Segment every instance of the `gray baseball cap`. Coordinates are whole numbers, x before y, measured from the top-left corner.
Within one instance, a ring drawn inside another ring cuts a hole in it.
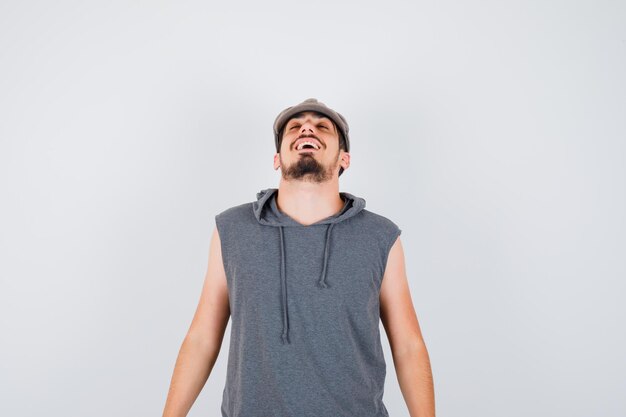
[[[290,118],[298,113],[306,111],[314,111],[325,115],[333,121],[344,138],[346,146],[346,151],[349,152],[349,126],[344,116],[328,107],[323,103],[314,98],[309,98],[301,103],[287,108],[280,113],[275,120],[273,127],[276,149],[278,153],[280,150],[279,137],[280,133],[284,126]]]

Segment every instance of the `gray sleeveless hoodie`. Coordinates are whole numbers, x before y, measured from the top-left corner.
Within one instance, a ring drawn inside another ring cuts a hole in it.
[[[269,188],[258,192],[256,201],[229,208],[216,215],[215,219],[221,242],[222,255],[227,279],[231,317],[231,331],[226,381],[222,396],[221,417],[388,417],[388,412],[382,400],[386,373],[386,366],[379,334],[379,293],[389,251],[401,232],[395,222],[365,209],[365,200],[346,192],[339,193],[345,206],[337,213],[306,227],[279,210],[276,203],[277,188]]]

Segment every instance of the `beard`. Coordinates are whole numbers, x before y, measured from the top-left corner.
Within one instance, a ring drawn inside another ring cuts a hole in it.
[[[281,158],[281,171],[282,178],[285,180],[294,180],[318,183],[329,181],[333,178],[335,166],[325,166],[316,160],[314,155],[305,153],[298,155],[298,160],[285,168]]]

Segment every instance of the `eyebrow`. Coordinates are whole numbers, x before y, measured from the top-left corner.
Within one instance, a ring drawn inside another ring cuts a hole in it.
[[[339,134],[339,132],[338,128],[335,124],[330,118],[323,114],[315,111],[308,111],[309,112],[313,113],[317,118],[318,119],[323,119],[324,122],[328,121],[328,122],[332,127],[333,131],[334,131]],[[298,120],[304,118],[303,114],[307,112],[307,111],[303,111],[295,114],[285,123],[283,128],[282,131],[284,132],[288,125],[290,125],[294,120]]]

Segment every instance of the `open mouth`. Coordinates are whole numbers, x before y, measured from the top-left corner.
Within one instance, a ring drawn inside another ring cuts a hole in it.
[[[297,150],[297,152],[302,153],[308,153],[317,152],[318,150],[318,149],[311,147],[304,147],[304,148]]]
[[[320,149],[319,144],[318,146],[315,142],[309,141],[304,141],[300,143],[299,143],[297,147],[296,148],[297,151],[304,151],[302,150],[311,151],[315,151]]]

